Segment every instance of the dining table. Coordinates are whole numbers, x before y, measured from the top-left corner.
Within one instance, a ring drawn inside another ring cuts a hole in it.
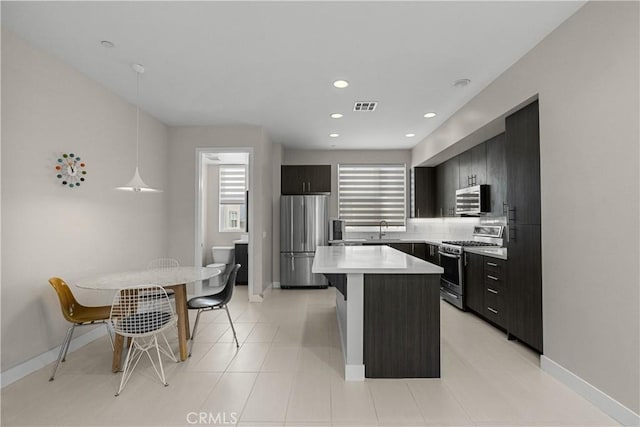
[[[206,280],[221,274],[221,269],[209,267],[186,266],[161,268],[115,273],[81,279],[72,283],[79,288],[97,290],[108,290],[117,291],[126,287],[145,285],[155,285],[160,286],[167,290],[173,290],[175,294],[175,305],[178,319],[177,323],[179,344],[180,360],[184,361],[188,358],[187,341],[190,336],[186,284]],[[124,337],[116,333],[114,340],[114,347],[112,365],[113,372],[119,372],[120,370]]]

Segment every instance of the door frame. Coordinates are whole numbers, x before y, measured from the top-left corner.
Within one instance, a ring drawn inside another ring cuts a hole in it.
[[[204,239],[203,240],[204,228],[204,224],[203,211],[204,207],[203,198],[204,198],[203,189],[204,184],[202,171],[204,166],[204,159],[206,154],[225,152],[229,152],[248,153],[249,157],[248,172],[249,170],[249,183],[248,188],[249,194],[248,225],[249,229],[248,256],[248,300],[254,300],[254,258],[255,228],[256,210],[254,185],[255,177],[255,166],[254,149],[251,147],[199,147],[195,149],[196,177],[195,188],[196,194],[194,242],[194,265],[198,266],[202,264]],[[202,282],[196,283],[196,294],[201,293],[202,289]]]

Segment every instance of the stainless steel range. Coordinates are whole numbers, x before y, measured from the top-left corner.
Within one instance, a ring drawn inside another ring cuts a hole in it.
[[[441,288],[440,292],[442,299],[465,311],[464,296],[464,247],[498,247],[502,246],[502,240],[503,226],[499,225],[482,225],[475,226],[472,236],[473,240],[455,241],[444,241],[439,245],[440,262],[444,272],[441,277]]]

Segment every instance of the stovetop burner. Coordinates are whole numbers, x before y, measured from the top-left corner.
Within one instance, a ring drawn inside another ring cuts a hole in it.
[[[491,246],[495,246],[493,247],[499,246],[499,245],[495,243],[491,243],[476,241],[444,241],[441,243],[445,244],[466,247],[470,247]]]

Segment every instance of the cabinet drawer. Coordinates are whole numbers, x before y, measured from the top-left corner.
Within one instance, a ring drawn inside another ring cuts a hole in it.
[[[506,319],[505,312],[504,296],[499,293],[497,294],[490,292],[487,290],[485,294],[485,307],[484,314],[486,318],[500,326],[504,328]]]
[[[486,287],[490,287],[496,289],[503,290],[505,286],[504,285],[504,275],[499,272],[489,271],[485,270],[484,275],[484,283]]]
[[[506,268],[504,261],[496,258],[486,257],[485,255],[484,262],[485,272],[493,275],[499,277],[504,276]]]

